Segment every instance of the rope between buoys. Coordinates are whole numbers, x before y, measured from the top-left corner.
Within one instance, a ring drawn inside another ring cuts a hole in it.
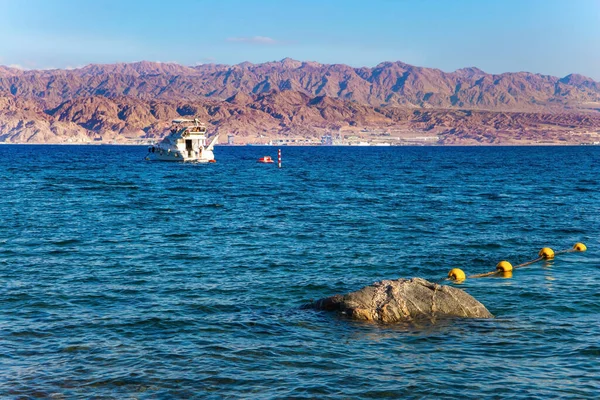
[[[515,270],[517,268],[528,266],[544,259],[543,257],[539,257],[535,259],[518,265],[514,266]],[[557,254],[561,252],[558,252],[554,254]]]
[[[497,270],[486,273],[484,273],[473,275],[468,276],[469,279],[476,278],[486,277],[494,275],[496,275],[502,272],[502,271]]]
[[[517,265],[513,267],[508,261],[502,261],[497,264],[496,270],[489,272],[467,276],[461,269],[455,268],[450,271],[446,280],[452,280],[460,282],[467,278],[471,279],[476,278],[488,277],[498,275],[503,275],[511,278],[513,269],[525,267],[543,260],[550,260],[554,259],[555,255],[574,252],[582,252],[587,250],[587,247],[582,243],[576,243],[572,248],[554,252],[551,248],[545,247],[540,250],[537,258]]]

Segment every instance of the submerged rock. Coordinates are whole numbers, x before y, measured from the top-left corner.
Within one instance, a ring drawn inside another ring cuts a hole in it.
[[[463,290],[449,286],[436,284],[420,278],[384,280],[351,293],[324,298],[307,306],[318,310],[339,311],[354,319],[390,323],[420,319],[432,319],[447,317],[476,318],[493,318],[492,314],[487,310],[485,306]]]

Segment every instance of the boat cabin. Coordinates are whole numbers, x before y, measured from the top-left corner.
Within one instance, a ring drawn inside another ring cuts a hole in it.
[[[192,154],[201,152],[201,148],[206,147],[206,135],[207,129],[204,123],[201,122],[197,119],[176,119],[172,121],[173,125],[171,129],[171,133],[176,139],[176,145],[185,144],[185,151],[191,156]]]

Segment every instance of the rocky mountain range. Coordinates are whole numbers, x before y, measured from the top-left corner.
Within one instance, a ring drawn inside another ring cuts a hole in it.
[[[331,65],[285,59],[281,61],[260,64],[242,63],[234,66],[210,64],[190,67],[169,63],[142,62],[127,64],[92,65],[73,70],[22,70],[0,66],[0,142],[42,143],[129,142],[153,140],[161,136],[173,118],[196,116],[207,122],[212,132],[234,135],[239,143],[263,141],[267,138],[316,138],[327,132],[350,138],[394,141],[400,145],[430,138],[430,143],[448,144],[593,143],[600,140],[600,83],[584,76],[573,74],[562,78],[525,72],[497,74],[488,74],[476,68],[466,68],[451,72],[413,66],[399,62],[384,62],[373,68],[356,68],[339,64]]]

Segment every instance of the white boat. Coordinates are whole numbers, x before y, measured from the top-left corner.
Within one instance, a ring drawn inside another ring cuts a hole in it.
[[[193,119],[175,119],[168,135],[157,144],[150,146],[148,150],[147,160],[168,161],[188,161],[205,163],[210,162],[215,162],[213,149],[218,139],[218,135],[214,136],[207,146],[207,128],[198,118]]]

